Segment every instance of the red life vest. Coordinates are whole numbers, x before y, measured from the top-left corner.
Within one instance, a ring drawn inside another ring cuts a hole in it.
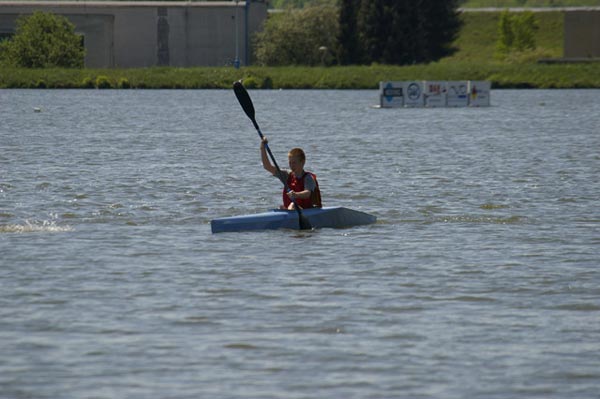
[[[297,178],[293,172],[290,172],[287,180],[287,188],[295,192],[300,192],[305,190],[304,185],[304,180],[307,175],[310,174],[315,182],[315,188],[309,198],[304,199],[296,198],[295,201],[297,205],[304,209],[316,207],[321,209],[322,205],[320,191],[316,175],[310,172],[305,172],[301,178]],[[291,201],[287,194],[285,187],[283,193],[283,199],[284,207],[287,208],[291,203]]]

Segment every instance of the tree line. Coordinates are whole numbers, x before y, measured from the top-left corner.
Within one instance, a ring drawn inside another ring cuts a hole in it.
[[[452,44],[458,34],[461,24],[457,9],[459,0],[340,0],[336,6],[329,1],[318,2],[300,9],[289,9],[280,14],[276,14],[267,21],[263,32],[258,34],[255,41],[257,63],[267,65],[281,65],[300,64],[311,65],[326,64],[355,65],[377,63],[402,65],[434,61],[453,53]]]
[[[469,8],[492,7],[555,7],[578,6],[598,6],[598,0],[460,0],[459,2],[461,7]],[[335,4],[337,0],[269,0],[270,7],[277,9],[284,9],[290,7],[303,7],[317,3],[317,2]]]
[[[264,65],[356,65],[376,63],[402,65],[435,61],[454,52],[452,44],[458,34],[461,24],[457,8],[458,0],[339,0],[337,6],[326,0],[301,9],[289,9],[283,13],[269,17],[263,31],[257,35],[255,42],[255,54],[257,62]],[[0,58],[5,63],[17,66],[34,68],[59,66],[66,67],[82,67],[84,52],[81,40],[74,32],[74,26],[64,17],[37,12],[31,16],[18,18],[16,35],[11,40],[0,43]]]

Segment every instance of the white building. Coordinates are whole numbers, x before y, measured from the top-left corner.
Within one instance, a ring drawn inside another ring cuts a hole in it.
[[[267,4],[262,0],[244,1],[157,2],[111,1],[0,1],[0,37],[14,35],[16,19],[22,15],[29,15],[36,11],[49,12],[67,17],[74,25],[77,33],[83,35],[86,51],[85,66],[91,68],[129,68],[159,66],[189,67],[194,66],[221,66],[231,64],[238,58],[243,66],[251,63],[251,36],[260,29],[267,17]]]

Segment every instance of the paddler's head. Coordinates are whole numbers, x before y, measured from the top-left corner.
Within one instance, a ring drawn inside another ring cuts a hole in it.
[[[304,171],[304,167],[306,159],[304,151],[300,148],[294,148],[288,152],[288,156],[289,166],[293,173],[297,175],[301,175]]]

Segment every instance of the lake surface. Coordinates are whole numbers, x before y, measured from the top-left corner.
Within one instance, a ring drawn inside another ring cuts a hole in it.
[[[0,397],[13,398],[598,398],[600,387],[600,90],[494,90],[491,107],[472,109],[375,109],[377,91],[251,91],[258,121],[280,165],[286,165],[287,149],[299,145],[307,151],[307,168],[318,175],[325,205],[341,205],[377,215],[377,224],[344,230],[286,231],[210,234],[211,218],[260,212],[280,204],[280,184],[260,167],[259,137],[231,91],[196,91],[0,90]]]

